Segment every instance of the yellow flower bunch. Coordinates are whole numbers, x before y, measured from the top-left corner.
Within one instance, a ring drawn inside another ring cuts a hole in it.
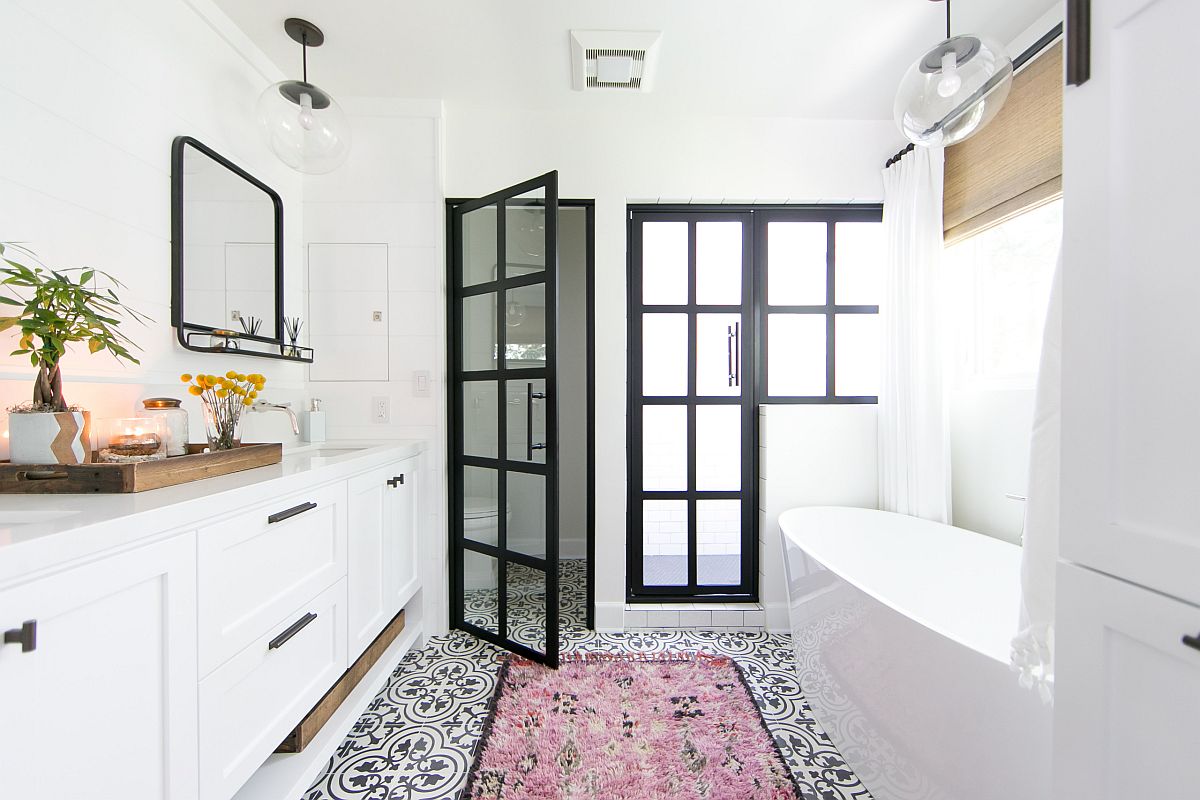
[[[180,376],[182,382],[188,384],[188,393],[201,397],[205,404],[206,414],[211,417],[217,429],[215,440],[210,433],[210,445],[218,449],[226,449],[233,446],[242,409],[252,405],[263,389],[266,381],[264,376],[256,373],[246,374],[230,370],[222,376],[205,374],[192,375],[186,372]]]

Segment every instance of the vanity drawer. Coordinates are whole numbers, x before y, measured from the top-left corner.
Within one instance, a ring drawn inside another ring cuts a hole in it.
[[[200,800],[228,800],[245,782],[347,669],[346,586],[345,578],[278,620],[267,632],[199,683]]]
[[[203,677],[264,634],[293,609],[347,575],[346,504],[345,483],[341,482],[284,497],[199,529],[197,537],[198,556],[199,672]]]

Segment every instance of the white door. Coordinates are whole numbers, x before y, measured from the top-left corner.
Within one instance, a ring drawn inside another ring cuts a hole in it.
[[[1061,563],[1058,573],[1060,619],[1070,622],[1057,628],[1055,722],[1057,798],[1097,800],[1192,800],[1200,795],[1200,757],[1200,650],[1184,645],[1180,631],[1200,636],[1200,608],[1083,568]]]
[[[0,592],[0,630],[19,629],[26,620],[35,624],[36,642],[30,651],[16,643],[0,644],[0,795],[25,800],[183,800],[197,797],[197,658],[195,536],[190,532]]]
[[[1180,44],[1180,32],[1200,30],[1200,4],[1193,0],[1091,0],[1091,80],[1064,93],[1064,187],[1065,191],[1062,506],[1061,557],[1195,603],[1200,603],[1200,359],[1200,271],[1196,235],[1200,211],[1200,171],[1195,162],[1195,134],[1200,128],[1200,105],[1195,100],[1193,49]]]

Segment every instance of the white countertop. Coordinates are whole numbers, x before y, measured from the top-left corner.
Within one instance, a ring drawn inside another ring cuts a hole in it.
[[[91,555],[204,523],[215,515],[301,491],[423,452],[426,444],[420,440],[382,441],[333,441],[287,449],[278,464],[139,493],[92,495],[75,494],[43,495],[5,495],[0,498],[0,586],[30,578],[40,572]]]

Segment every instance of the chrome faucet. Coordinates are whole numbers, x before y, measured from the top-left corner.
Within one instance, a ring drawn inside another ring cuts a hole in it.
[[[284,411],[290,419],[293,434],[298,435],[299,431],[298,419],[295,413],[292,409],[290,403],[281,403],[283,404],[272,403],[262,400],[257,400],[250,408],[251,412]]]

